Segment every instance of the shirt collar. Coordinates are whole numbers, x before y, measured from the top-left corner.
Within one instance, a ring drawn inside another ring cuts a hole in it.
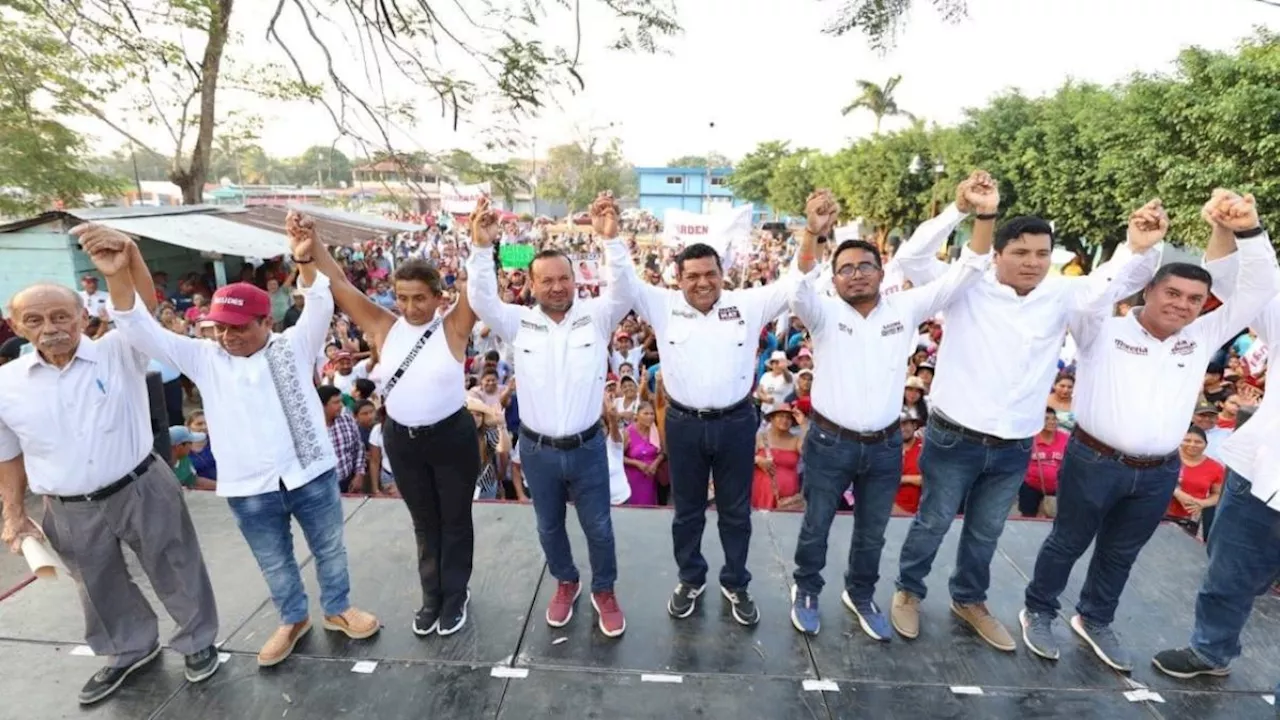
[[[83,336],[78,344],[72,363],[78,358],[96,364],[99,360],[99,352],[96,342]],[[37,349],[24,357],[29,358],[28,372],[38,366],[42,366],[60,371],[62,370],[44,360]]]

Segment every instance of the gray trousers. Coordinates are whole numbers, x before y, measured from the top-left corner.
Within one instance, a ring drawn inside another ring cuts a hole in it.
[[[165,460],[157,458],[135,481],[102,501],[64,502],[54,497],[45,497],[42,527],[53,549],[58,552],[77,585],[85,616],[85,640],[97,656],[110,656],[110,666],[125,668],[149,654],[158,644],[158,623],[150,604],[131,577],[121,546],[126,543],[134,552],[157,595],[178,626],[169,647],[188,655],[214,644],[218,629],[218,616],[214,594],[180,484]]]

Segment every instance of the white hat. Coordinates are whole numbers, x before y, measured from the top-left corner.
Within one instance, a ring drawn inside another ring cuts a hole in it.
[[[772,353],[769,360],[771,362],[789,362],[788,358],[785,352],[779,350]]]

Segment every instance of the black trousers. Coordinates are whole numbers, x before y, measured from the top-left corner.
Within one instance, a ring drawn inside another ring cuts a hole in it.
[[[470,413],[460,408],[456,413],[434,425],[421,428],[407,428],[389,418],[384,423],[385,449],[399,490],[412,518],[418,551],[418,561],[424,606],[439,607],[447,600],[465,595],[473,567],[474,531],[471,509],[474,491],[480,469],[480,457],[475,423]]]

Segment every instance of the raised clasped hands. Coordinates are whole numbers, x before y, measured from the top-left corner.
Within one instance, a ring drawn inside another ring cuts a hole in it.
[[[99,272],[108,277],[129,271],[130,255],[133,242],[128,236],[116,230],[99,225],[89,223],[79,225],[71,230],[70,234],[78,239],[82,249],[90,258]]]
[[[478,247],[486,248],[491,247],[498,238],[500,230],[498,212],[492,209],[490,198],[486,195],[482,195],[478,200],[475,208],[470,217],[470,231],[473,244]]]
[[[307,261],[312,260],[316,242],[316,233],[313,220],[291,209],[286,216],[286,233],[289,239],[292,254],[295,259]]]
[[[1128,226],[1128,240],[1131,251],[1140,252],[1148,250],[1163,240],[1169,229],[1169,219],[1161,200],[1156,198],[1134,211],[1131,215]]]
[[[805,212],[808,232],[814,235],[823,236],[829,235],[834,226],[840,211],[840,206],[829,189],[818,189],[811,193],[806,201]]]
[[[1214,196],[1206,206],[1205,212],[1212,223],[1226,228],[1234,232],[1244,232],[1259,227],[1260,223],[1253,194],[1238,195],[1225,191],[1215,191]]]
[[[998,184],[990,174],[983,170],[975,170],[966,180],[961,183],[957,191],[962,200],[957,200],[957,205],[962,211],[967,207],[971,211],[981,214],[989,214],[996,213],[999,208],[1000,199]]]
[[[611,191],[604,191],[599,194],[588,210],[594,233],[606,239],[612,239],[618,236],[620,226],[618,206]]]

